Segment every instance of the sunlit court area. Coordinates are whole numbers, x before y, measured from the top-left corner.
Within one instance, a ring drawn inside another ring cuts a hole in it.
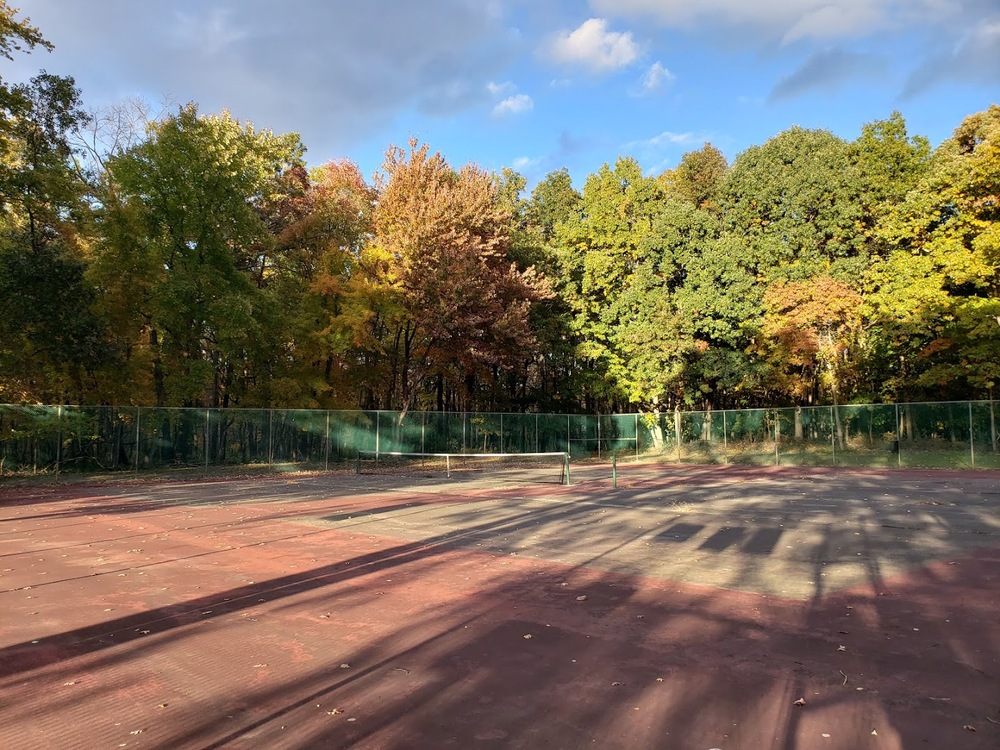
[[[1000,558],[997,473],[990,472],[674,465],[593,461],[573,463],[571,484],[565,484],[561,465],[497,464],[447,472],[440,459],[285,475],[137,478],[4,487],[0,493],[0,745],[15,748],[387,748],[444,747],[898,748],[927,747],[996,748],[1000,718],[997,689]]]

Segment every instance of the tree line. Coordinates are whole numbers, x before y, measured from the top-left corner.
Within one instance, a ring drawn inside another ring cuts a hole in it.
[[[86,111],[74,79],[42,72],[26,84],[0,84],[0,402],[105,403],[175,406],[581,411],[614,411],[991,398],[1000,369],[1000,105],[965,117],[939,147],[909,133],[900,113],[866,125],[852,142],[825,131],[794,127],[738,155],[731,164],[711,143],[684,155],[676,168],[651,176],[627,155],[585,177],[580,191],[566,169],[551,172],[529,192],[521,174],[453,165],[418,141],[387,150],[383,166],[369,183],[348,159],[308,169],[299,136],[260,130],[225,113],[204,114],[193,103],[155,115],[137,101],[96,113]],[[0,0],[0,56],[49,44]]]

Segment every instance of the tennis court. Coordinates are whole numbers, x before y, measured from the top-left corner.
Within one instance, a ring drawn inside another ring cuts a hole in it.
[[[376,473],[326,473],[25,486],[0,488],[0,746],[7,748],[705,748],[996,748],[1000,743],[1000,480],[999,473],[622,465],[614,488],[609,464],[574,465],[570,487],[523,470],[445,474],[432,468]]]

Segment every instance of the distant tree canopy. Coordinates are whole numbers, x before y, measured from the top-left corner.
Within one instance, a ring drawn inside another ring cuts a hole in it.
[[[369,184],[349,160],[336,161],[307,171],[298,135],[277,135],[221,114],[203,114],[193,103],[151,119],[140,106],[87,115],[73,79],[42,72],[27,84],[0,87],[0,401],[353,408],[600,411],[991,397],[1000,379],[1000,106],[967,116],[938,148],[909,133],[899,112],[865,126],[853,142],[823,130],[789,129],[727,161],[711,143],[684,155],[674,170],[647,175],[632,157],[620,156],[575,186],[567,169],[553,171],[527,193],[524,178],[508,169],[497,175],[470,165],[455,168],[425,143],[388,148],[382,169]],[[48,46],[39,31],[0,2],[0,57]]]

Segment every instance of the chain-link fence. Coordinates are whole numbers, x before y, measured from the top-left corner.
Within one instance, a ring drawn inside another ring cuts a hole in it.
[[[135,471],[177,466],[260,465],[291,464],[307,468],[325,468],[354,459],[359,451],[515,453],[565,451],[574,459],[616,457],[620,460],[650,458],[685,463],[830,466],[977,468],[1000,468],[997,423],[998,401],[982,401],[675,412],[616,415],[359,411],[209,409],[0,405],[0,475],[124,470]]]

